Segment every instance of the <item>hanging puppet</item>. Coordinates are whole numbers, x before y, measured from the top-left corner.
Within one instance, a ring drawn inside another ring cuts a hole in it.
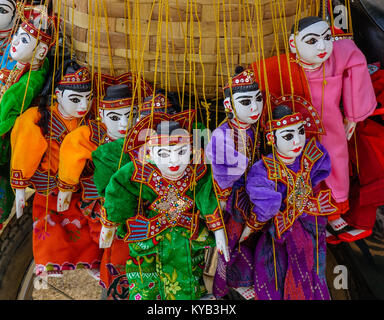
[[[14,25],[17,19],[17,0],[1,0],[0,3],[0,64],[2,69],[6,65],[9,59],[9,51],[10,47],[9,44],[11,40],[14,29]]]
[[[266,81],[268,81],[269,92],[279,96],[282,92],[298,95],[310,101],[319,113],[324,124],[325,134],[321,137],[321,142],[328,151],[332,162],[332,172],[325,182],[326,187],[330,188],[333,200],[338,208],[337,212],[329,217],[330,230],[334,235],[328,234],[327,242],[334,243],[337,238],[337,234],[341,232],[348,232],[355,237],[359,237],[364,230],[342,231],[348,225],[340,215],[348,211],[349,182],[348,153],[347,142],[353,134],[357,122],[364,120],[372,113],[377,105],[374,92],[368,71],[365,57],[352,40],[344,39],[333,41],[330,27],[327,22],[318,17],[305,17],[292,27],[289,43],[291,54],[274,57],[265,60],[267,79],[262,78],[263,87]],[[263,63],[258,62],[251,64],[255,68],[263,68]]]
[[[65,136],[78,127],[89,110],[92,97],[91,77],[87,68],[79,66],[76,62],[69,60],[59,67],[53,79],[53,85],[49,80],[42,93],[42,98],[38,107],[33,107],[24,112],[16,121],[11,136],[12,155],[11,160],[11,184],[16,193],[16,214],[18,218],[22,215],[25,204],[25,188],[29,186],[35,189],[33,204],[33,251],[37,274],[44,272],[51,274],[61,274],[63,270],[71,270],[77,267],[84,267],[90,269],[98,269],[100,261],[100,250],[97,243],[92,240],[87,220],[77,206],[81,196],[79,192],[73,194],[67,211],[63,214],[57,212],[57,197],[58,193],[57,174],[59,166],[59,149]],[[48,107],[46,102],[53,87],[57,101]]]
[[[2,210],[0,216],[0,223],[4,222],[8,217],[12,208],[14,199],[14,195],[10,186],[9,176],[10,143],[9,139],[10,131],[13,126],[16,119],[22,112],[26,110],[41,91],[48,73],[49,64],[46,56],[50,47],[54,44],[54,33],[55,27],[53,19],[36,7],[19,5],[18,12],[22,22],[10,45],[10,56],[16,63],[13,69],[10,72],[7,68],[0,70],[0,75],[2,83],[0,86],[0,134],[2,138],[0,142],[0,187],[3,191],[0,201],[0,207]],[[44,28],[36,28],[42,20]]]
[[[379,68],[379,66],[371,64],[369,69],[377,100],[381,108],[377,108],[372,116],[381,115],[381,117],[371,117],[357,124],[356,129],[356,139],[352,139],[349,143],[352,177],[351,181],[350,202],[350,209],[343,218],[351,226],[357,230],[366,230],[360,234],[354,237],[353,232],[339,234],[338,237],[341,241],[347,242],[366,237],[371,234],[376,222],[377,211],[378,207],[384,205],[384,150],[383,146],[384,138],[384,129],[382,119],[384,100],[384,70]]]
[[[190,132],[195,114],[193,109],[173,115],[162,113],[154,113],[143,118],[131,130],[132,135],[127,138],[132,161],[127,164],[114,174],[106,189],[105,200],[106,219],[112,227],[118,226],[117,233],[129,243],[130,255],[126,265],[126,270],[131,300],[148,299],[198,299],[205,293],[202,276],[204,262],[204,247],[215,246],[215,238],[217,249],[228,257],[224,227],[213,188],[210,170],[199,155],[199,150],[193,150]]]
[[[253,220],[264,226],[256,243],[253,261],[254,268],[253,275],[255,299],[265,300],[298,299],[306,300],[313,299],[329,299],[329,295],[325,275],[325,255],[326,251],[325,228],[327,221],[326,215],[334,213],[337,208],[331,204],[330,190],[322,191],[315,195],[314,188],[329,175],[331,168],[330,158],[324,147],[313,138],[306,139],[306,129],[317,129],[321,128],[316,112],[307,111],[296,100],[294,104],[296,111],[301,109],[306,112],[294,112],[286,103],[288,99],[277,101],[278,106],[273,109],[272,118],[266,125],[267,139],[274,147],[274,152],[266,156],[254,164],[247,175],[246,190],[252,203],[251,215]]]
[[[67,135],[63,141],[60,151],[59,176],[59,189],[58,206],[57,208],[59,212],[67,210],[73,190],[75,192],[80,182],[83,192],[83,201],[100,199],[93,181],[93,174],[89,163],[86,162],[92,160],[92,152],[96,150],[99,145],[105,144],[125,137],[127,131],[134,121],[136,123],[136,111],[132,97],[132,93],[127,85],[122,84],[107,87],[105,96],[101,100],[98,108],[99,112],[99,122],[95,120],[88,120],[88,124],[78,128]]]
[[[78,185],[80,185],[82,196],[80,204],[80,208],[84,215],[89,220],[89,224],[92,237],[97,244],[99,243],[100,232],[104,233],[100,220],[101,208],[103,199],[98,193],[93,177],[94,168],[92,154],[99,146],[108,144],[119,139],[123,140],[132,123],[136,123],[136,108],[132,97],[132,93],[128,86],[124,84],[120,84],[107,87],[105,95],[100,100],[98,109],[99,111],[99,121],[93,120],[89,120],[87,125],[81,126],[70,133],[64,139],[60,149],[59,178],[59,191],[57,207],[58,212],[64,212],[68,209],[68,205],[71,201],[72,193],[78,189]],[[104,287],[108,282],[106,278],[107,268],[105,259],[109,258],[110,254],[104,251],[102,259],[100,271],[101,280]],[[101,171],[104,171],[105,167],[104,165]]]
[[[101,272],[104,278],[102,278],[103,284],[107,289],[107,297],[114,299],[125,299],[129,298],[129,289],[125,271],[126,263],[129,257],[129,251],[128,244],[124,242],[122,237],[114,234],[114,230],[106,227],[102,229],[101,242],[103,247],[107,247],[104,254],[101,268]],[[94,179],[99,193],[103,198],[105,195],[105,190],[113,174],[121,167],[131,161],[128,152],[129,138],[125,139],[119,139],[107,144],[99,146],[92,154],[94,160],[95,168]],[[174,107],[162,93],[157,94],[146,97],[141,105],[139,103],[139,113],[141,118],[151,113],[166,112],[174,112]],[[103,235],[109,235],[109,242],[102,238]],[[112,245],[110,242],[113,239]]]
[[[217,297],[222,297],[228,293],[228,288],[232,287],[244,293],[248,287],[252,285],[252,250],[243,244],[238,245],[245,227],[244,237],[250,233],[250,229],[247,225],[247,213],[249,209],[249,201],[245,189],[246,174],[255,161],[260,158],[260,143],[258,137],[258,124],[263,108],[263,97],[255,80],[253,71],[244,69],[240,66],[235,69],[235,74],[230,81],[224,88],[224,106],[227,113],[227,120],[214,130],[205,151],[207,159],[211,162],[216,191],[223,210],[225,226],[228,231],[228,245],[230,249],[230,260],[227,264],[223,255],[218,257],[218,266],[214,281],[213,293]],[[250,228],[256,228],[253,224]]]

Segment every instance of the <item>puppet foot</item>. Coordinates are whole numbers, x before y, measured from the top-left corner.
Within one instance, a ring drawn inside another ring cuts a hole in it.
[[[215,296],[212,294],[208,294],[200,298],[200,300],[216,300]]]
[[[339,237],[335,234],[330,233],[327,229],[326,232],[326,242],[329,244],[336,245],[342,242],[342,240],[338,238]]]
[[[349,230],[340,234],[339,237],[342,241],[347,242],[353,242],[367,237],[371,235],[372,234],[372,230],[354,229],[351,228],[351,230]]]
[[[89,275],[93,277],[95,280],[99,281],[100,279],[100,271],[97,269],[87,269]]]
[[[338,231],[344,228],[348,225],[346,221],[340,217],[341,218],[335,219],[337,220],[328,221],[329,225],[331,226],[334,231]]]
[[[250,300],[255,298],[255,291],[253,286],[248,286],[250,287],[246,287],[232,288],[236,291],[243,297],[247,300]]]

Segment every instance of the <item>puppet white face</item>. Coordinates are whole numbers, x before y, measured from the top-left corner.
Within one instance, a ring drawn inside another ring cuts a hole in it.
[[[304,126],[304,123],[301,122],[290,126],[275,130],[275,142],[276,150],[282,161],[286,163],[290,163],[294,161],[302,152],[305,144],[306,138]]]
[[[82,92],[66,89],[62,91],[57,89],[55,93],[57,94],[58,107],[59,111],[63,117],[67,119],[76,118],[81,118],[86,115],[90,108],[91,104],[92,95],[91,91]]]
[[[175,145],[168,145],[156,146],[150,147],[150,158],[159,169],[163,176],[171,180],[178,180],[182,176],[190,162],[191,156],[191,144],[180,143]]]
[[[329,58],[333,50],[333,46],[331,30],[327,22],[323,21],[319,21],[301,30],[295,37],[291,34],[290,39],[290,50],[297,55],[300,60],[303,67],[310,69],[314,69],[318,67]]]
[[[229,96],[224,101],[224,106],[233,113],[234,117],[233,119],[233,123],[237,123],[236,119],[239,120],[240,124],[251,124],[255,123],[259,120],[263,107],[263,99],[260,90],[255,91],[241,92],[234,93],[233,95],[232,104]]]
[[[5,31],[11,29],[13,25],[15,16],[16,16],[16,6],[15,1],[5,0],[0,0],[0,31]]]
[[[48,47],[44,42],[40,42],[23,29],[20,27],[16,33],[13,37],[11,43],[10,55],[12,59],[16,61],[24,64],[28,63],[33,64],[42,60],[45,58],[48,51]]]
[[[106,126],[108,136],[114,140],[125,137],[127,131],[132,125],[136,119],[136,109],[133,110],[132,115],[130,120],[131,107],[127,107],[125,108],[100,110],[100,114],[102,121]]]

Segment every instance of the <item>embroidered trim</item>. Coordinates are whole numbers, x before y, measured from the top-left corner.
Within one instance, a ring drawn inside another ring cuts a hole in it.
[[[261,222],[257,220],[257,216],[254,212],[250,211],[250,213],[246,221],[247,226],[248,226],[255,231],[259,231],[268,223],[266,222]]]
[[[66,183],[59,179],[58,180],[57,185],[60,191],[70,191],[74,192],[78,190],[78,185],[71,185]]]
[[[21,170],[17,170],[11,169],[11,178],[10,180],[12,188],[19,189],[23,189],[29,186],[31,183],[29,180],[29,179],[24,178],[22,173]]]
[[[107,135],[107,130],[104,124],[100,122],[98,122],[94,120],[88,120],[87,126],[88,125],[89,126],[91,133],[90,137],[90,141],[94,143],[97,146],[103,144]]]
[[[206,224],[209,230],[214,231],[221,229],[224,227],[221,216],[220,209],[217,207],[213,213],[205,216],[206,220]]]
[[[154,237],[171,227],[179,226],[184,228],[191,232],[191,239],[196,232],[196,229],[199,225],[198,221],[199,217],[199,213],[198,211],[194,213],[185,212],[178,215],[177,220],[169,220],[165,215],[161,213],[151,218],[147,218],[140,214],[138,214],[134,217],[128,219],[126,223],[127,229],[127,233],[124,238],[124,241],[128,242],[132,242],[143,241]]]
[[[98,193],[96,186],[94,182],[93,175],[90,177],[86,177],[80,178],[80,183],[82,190],[82,199],[85,200],[91,200],[89,201],[97,200],[101,198],[102,198]]]
[[[296,173],[285,167],[280,163],[270,158],[262,157],[268,173],[268,178],[272,180],[276,179],[287,186],[287,195],[284,201],[286,207],[284,211],[279,211],[273,219],[275,225],[277,237],[280,238],[283,233],[291,227],[298,217],[305,213],[316,216],[320,215],[322,216],[334,213],[336,209],[331,202],[330,190],[320,192],[317,197],[311,196],[312,192],[312,187],[310,181],[310,173],[315,162],[321,158],[323,154],[316,144],[315,138],[312,138],[307,144],[304,150],[300,163],[300,170]]]
[[[220,187],[216,181],[216,180],[213,179],[213,183],[214,187],[217,197],[220,201],[227,201],[231,193],[232,188],[230,187],[223,189]]]
[[[37,192],[41,194],[45,194],[49,192],[57,187],[57,177],[56,175],[48,174],[48,171],[42,171],[38,169],[37,169],[34,174],[30,179],[31,184],[32,183],[33,187],[36,191]],[[48,178],[49,175],[49,180]]]
[[[100,221],[103,226],[111,228],[114,227],[116,227],[120,224],[111,221],[107,219],[107,215],[106,211],[104,207],[102,207],[101,210],[100,217]]]

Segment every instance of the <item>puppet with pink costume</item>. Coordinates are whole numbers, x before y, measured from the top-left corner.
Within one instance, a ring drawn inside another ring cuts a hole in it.
[[[333,41],[330,27],[327,22],[318,17],[305,17],[292,27],[289,43],[292,54],[269,58],[265,62],[268,79],[261,78],[264,85],[267,80],[271,94],[279,95],[283,90],[286,94],[291,92],[310,100],[319,114],[324,125],[325,133],[320,140],[329,153],[332,164],[332,170],[324,185],[331,190],[333,200],[338,209],[337,213],[329,217],[329,231],[327,241],[334,243],[340,242],[343,233],[347,233],[349,241],[367,236],[370,231],[359,229],[348,230],[346,221],[340,216],[349,209],[349,162],[347,142],[352,136],[357,123],[364,120],[372,114],[377,104],[374,92],[368,71],[365,57],[352,40],[344,39]],[[263,65],[256,62],[251,65],[255,68]],[[293,84],[293,92],[290,88]]]

